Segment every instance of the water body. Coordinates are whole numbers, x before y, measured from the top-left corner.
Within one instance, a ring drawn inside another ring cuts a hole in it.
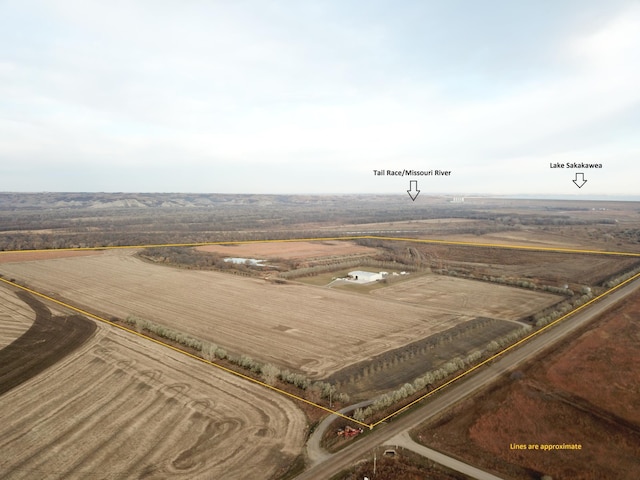
[[[264,266],[265,261],[263,260],[254,259],[250,258],[234,257],[230,257],[228,258],[224,258],[225,263],[226,262],[231,262],[235,264],[248,264],[254,266]]]

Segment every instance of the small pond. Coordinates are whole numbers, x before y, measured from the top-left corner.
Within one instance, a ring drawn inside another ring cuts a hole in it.
[[[254,266],[263,266],[265,261],[263,260],[254,259],[250,258],[234,257],[230,257],[228,258],[224,258],[225,263],[226,262],[231,262],[235,264],[246,264]]]

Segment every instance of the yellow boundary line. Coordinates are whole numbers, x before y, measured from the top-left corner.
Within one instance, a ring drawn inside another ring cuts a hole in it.
[[[603,293],[548,324],[535,331],[485,360],[460,374],[415,400],[380,420],[370,425],[370,429],[399,414],[458,380],[468,375],[474,371],[501,356],[525,342],[585,308],[591,304],[599,300],[632,281],[640,277],[639,273]]]
[[[96,251],[118,249],[162,248],[163,247],[193,247],[215,245],[228,245],[245,244],[268,243],[302,242],[319,241],[346,240],[351,240],[367,238],[379,238],[370,236],[349,236],[345,237],[324,237],[306,238],[284,239],[251,240],[239,241],[229,241],[207,242],[158,244],[136,245],[114,246],[82,247],[56,248],[48,249],[12,250],[0,251],[0,254],[7,253],[21,253],[75,251]]]
[[[391,237],[367,236],[359,238],[371,238],[384,240],[407,241],[418,243],[450,245],[492,248],[514,249],[521,250],[546,252],[565,253],[594,254],[601,255],[609,255],[632,256],[640,257],[640,253],[610,251],[592,250],[537,246],[500,244],[467,242],[446,240],[426,239],[419,239]]]
[[[35,295],[93,319],[99,321],[160,345],[231,374],[286,396],[371,429],[380,424],[405,411],[420,402],[525,342],[639,277],[639,273],[573,310],[490,357],[378,421],[371,424],[364,423],[326,407],[253,378],[249,376],[210,361],[167,343],[110,321],[99,316],[36,291],[0,277],[0,281]],[[609,255],[640,257],[640,253],[575,249],[536,246],[478,243],[443,240],[364,235],[360,236],[328,237],[258,240],[185,243],[137,245],[65,248],[0,251],[0,254],[13,253],[53,252],[68,251],[93,251],[123,249],[175,247],[192,247],[214,245],[227,245],[269,243],[280,243],[369,239],[396,241],[404,241],[418,243],[522,250],[563,253]]]
[[[0,277],[0,281],[47,300],[95,320],[102,322],[160,345],[204,363],[215,367],[221,370],[254,383],[289,397],[325,411],[329,413],[337,415],[366,427],[370,425],[357,421],[352,418],[301,397],[260,381],[249,376],[210,361],[167,343],[113,322],[92,313],[56,299],[37,291],[12,282]]]
[[[23,250],[2,250],[0,254],[17,253],[28,253],[74,251],[95,251],[106,250],[174,247],[193,247],[215,245],[236,245],[243,244],[276,243],[311,242],[320,241],[340,241],[366,239],[396,241],[442,245],[524,250],[531,251],[582,254],[606,255],[640,257],[640,253],[599,250],[577,249],[524,245],[467,242],[448,240],[427,239],[400,237],[392,237],[369,235],[358,235],[356,236],[332,237],[322,237],[258,240],[203,242],[136,245],[113,246],[79,247]]]

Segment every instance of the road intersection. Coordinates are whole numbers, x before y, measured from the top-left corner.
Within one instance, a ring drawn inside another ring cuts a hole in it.
[[[380,425],[368,434],[357,440],[351,445],[332,455],[325,456],[321,462],[317,462],[304,472],[296,477],[296,480],[325,480],[348,468],[370,451],[379,446],[399,444],[398,440],[403,438],[412,429],[443,412],[466,397],[477,393],[505,374],[537,356],[563,339],[571,333],[584,326],[611,308],[640,287],[640,273],[622,284],[597,301],[572,314],[559,323],[530,339],[497,359],[447,387],[432,398],[426,399],[419,405],[395,418],[389,423]],[[500,478],[498,472],[483,472],[491,476],[475,475],[479,480]],[[433,460],[442,461],[442,457],[434,455]],[[458,469],[455,464],[451,463],[449,468]],[[419,453],[430,457],[426,450]],[[474,466],[464,464],[465,468]]]

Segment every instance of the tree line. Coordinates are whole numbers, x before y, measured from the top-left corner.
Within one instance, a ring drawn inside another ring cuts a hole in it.
[[[344,404],[349,403],[349,397],[346,393],[338,392],[336,386],[328,382],[318,381],[313,381],[303,374],[280,368],[270,363],[260,362],[245,354],[233,355],[223,348],[211,342],[202,340],[179,331],[130,314],[123,322],[133,327],[140,332],[147,332],[194,350],[203,358],[209,361],[224,360],[238,366],[255,375],[268,385],[275,385],[278,380],[296,387],[306,392],[306,396],[312,401],[318,401],[323,399]]]
[[[422,395],[427,390],[433,389],[436,384],[459,372],[476,364],[481,360],[508,346],[527,335],[532,330],[532,326],[524,325],[518,329],[510,333],[488,343],[483,350],[476,350],[463,357],[455,357],[438,368],[427,372],[417,377],[410,383],[406,383],[397,389],[378,396],[370,406],[356,409],[352,415],[354,419],[360,422],[372,421],[379,413],[387,410],[392,406],[411,397]]]

